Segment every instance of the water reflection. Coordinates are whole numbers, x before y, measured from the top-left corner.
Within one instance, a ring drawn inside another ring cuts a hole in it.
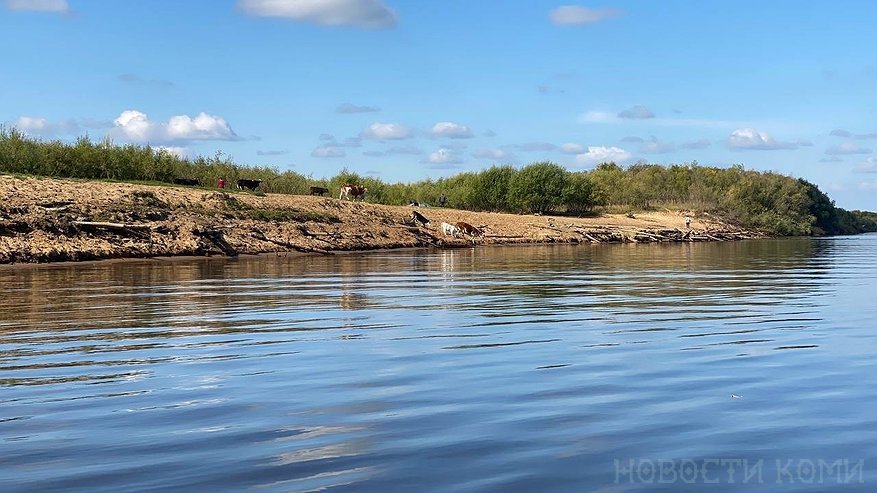
[[[875,369],[875,336],[867,328],[877,313],[869,294],[876,280],[877,238],[858,237],[672,245],[592,245],[391,252],[324,257],[274,256],[232,259],[159,260],[0,268],[5,303],[0,306],[0,481],[3,491],[148,490],[167,489],[301,491],[333,489],[364,491],[426,490],[519,491],[653,491],[655,484],[617,484],[612,461],[617,458],[780,457],[877,457],[877,400],[868,383]],[[795,491],[772,481],[752,490]],[[700,485],[672,484],[671,491],[701,491]]]

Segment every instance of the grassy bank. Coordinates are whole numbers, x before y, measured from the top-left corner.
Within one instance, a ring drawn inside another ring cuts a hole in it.
[[[221,153],[208,157],[182,158],[161,149],[131,145],[117,145],[109,141],[93,142],[85,136],[72,143],[34,139],[13,130],[0,130],[0,172],[54,177],[172,183],[175,178],[199,179],[204,186],[212,186],[222,177],[232,184],[239,178],[263,180],[262,190],[270,193],[307,194],[310,186],[323,186],[334,192],[345,182],[359,183],[369,188],[368,201],[397,206],[413,201],[435,204],[443,193],[452,207],[475,211],[585,215],[603,211],[622,212],[668,209],[707,212],[724,217],[728,222],[776,235],[842,234],[877,231],[877,213],[849,211],[836,207],[829,197],[809,182],[776,173],[747,170],[740,166],[718,168],[701,166],[696,163],[669,166],[638,164],[623,168],[613,163],[604,163],[590,171],[572,172],[550,162],[534,163],[523,167],[497,166],[478,172],[461,173],[447,178],[424,180],[412,183],[388,183],[378,178],[362,176],[346,170],[331,178],[317,178],[269,167],[244,166]]]

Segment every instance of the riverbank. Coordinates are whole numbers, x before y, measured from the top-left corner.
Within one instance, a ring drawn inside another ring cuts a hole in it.
[[[631,216],[610,214],[585,218],[504,214],[433,208],[421,208],[341,201],[333,197],[249,193],[168,186],[57,179],[0,176],[0,263],[30,263],[166,256],[236,255],[295,251],[330,255],[334,252],[435,246],[445,248],[490,244],[619,242],[706,241],[751,238],[763,235],[730,226],[711,216],[683,211],[648,212]],[[485,237],[472,240],[443,236],[438,225],[442,222],[455,223],[460,220],[484,229]],[[412,221],[412,211],[416,210],[432,222],[427,226]],[[685,214],[694,214],[690,230],[685,227]]]

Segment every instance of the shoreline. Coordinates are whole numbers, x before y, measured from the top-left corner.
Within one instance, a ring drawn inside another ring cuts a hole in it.
[[[444,208],[396,206],[344,201],[331,197],[253,193],[214,189],[47,178],[0,176],[0,264],[34,264],[165,257],[231,256],[286,253],[327,255],[413,248],[462,248],[485,245],[696,242],[764,238],[763,234],[734,227],[713,216],[685,211],[644,212],[633,215],[607,214],[594,217],[580,217],[477,212]],[[485,230],[484,236],[472,239],[443,236],[439,223],[463,221]],[[432,221],[427,227],[413,221],[411,213],[416,210]],[[692,229],[685,229],[684,215],[692,214]]]

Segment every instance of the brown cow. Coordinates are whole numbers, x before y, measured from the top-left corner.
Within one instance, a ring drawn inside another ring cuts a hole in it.
[[[463,234],[468,235],[473,238],[477,236],[480,237],[484,237],[484,232],[480,229],[475,227],[470,224],[461,221],[455,224],[456,228]]]
[[[365,196],[368,190],[366,189],[368,188],[358,185],[346,183],[341,188],[341,192],[339,196],[339,200],[350,197],[354,202],[358,198],[363,201]]]

